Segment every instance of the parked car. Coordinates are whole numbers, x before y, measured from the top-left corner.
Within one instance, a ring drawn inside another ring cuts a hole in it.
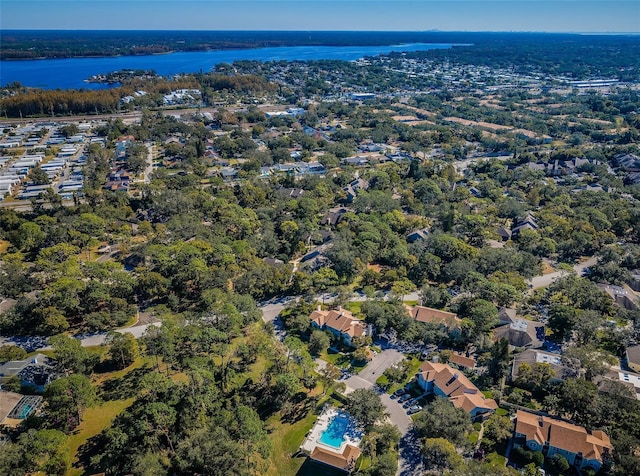
[[[415,399],[411,399],[404,402],[403,405],[404,408],[408,408],[417,404],[417,400]]]
[[[392,400],[393,399],[397,398],[407,393],[407,391],[403,388],[396,390],[391,396]]]
[[[414,405],[407,410],[407,413],[410,415],[414,414],[422,410],[422,406],[418,405]]]
[[[411,395],[409,394],[403,394],[398,400],[399,403],[403,403],[411,399]]]

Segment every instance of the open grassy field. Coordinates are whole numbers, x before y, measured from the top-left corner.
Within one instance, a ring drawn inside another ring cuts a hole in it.
[[[266,474],[272,476],[295,476],[302,466],[306,459],[305,456],[292,457],[297,451],[305,436],[312,427],[318,417],[311,411],[307,416],[292,424],[283,423],[277,415],[268,420],[268,425],[271,431],[269,437],[273,443],[273,447],[271,459],[271,464]]]
[[[135,401],[134,397],[122,400],[107,401],[100,405],[88,408],[83,416],[82,422],[70,436],[67,444],[73,459],[73,466],[67,474],[69,476],[79,476],[84,474],[84,469],[78,462],[77,456],[80,448],[91,438],[95,436],[108,427],[116,416],[131,405]]]

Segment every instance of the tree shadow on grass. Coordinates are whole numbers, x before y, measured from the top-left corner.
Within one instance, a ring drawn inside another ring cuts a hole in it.
[[[303,392],[298,392],[291,400],[289,405],[283,410],[281,419],[283,423],[293,424],[305,418],[315,407],[317,402],[317,398],[309,398],[307,394]]]
[[[152,371],[151,367],[146,367],[137,368],[132,370],[123,376],[107,380],[102,385],[100,395],[104,401],[115,400],[121,400],[133,397],[140,391],[140,379],[146,374]]]
[[[325,465],[315,462],[308,458],[303,464],[296,474],[296,476],[344,476],[346,472],[331,468]]]

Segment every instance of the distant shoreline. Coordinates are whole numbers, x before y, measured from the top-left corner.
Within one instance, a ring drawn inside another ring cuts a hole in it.
[[[0,61],[20,61],[45,59],[92,58],[109,58],[127,56],[151,56],[169,54],[177,52],[198,52],[285,47],[382,47],[405,43],[456,44],[475,44],[498,41],[548,37],[554,40],[580,38],[580,34],[540,33],[461,32],[424,31],[385,32],[347,31],[188,31],[129,30],[125,31],[104,30],[99,31],[5,30],[0,33]]]

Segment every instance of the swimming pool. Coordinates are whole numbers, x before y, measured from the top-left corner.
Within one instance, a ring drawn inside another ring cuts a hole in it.
[[[327,428],[320,437],[319,442],[334,448],[340,448],[345,439],[345,434],[350,422],[349,418],[345,415],[337,414],[330,422]]]

